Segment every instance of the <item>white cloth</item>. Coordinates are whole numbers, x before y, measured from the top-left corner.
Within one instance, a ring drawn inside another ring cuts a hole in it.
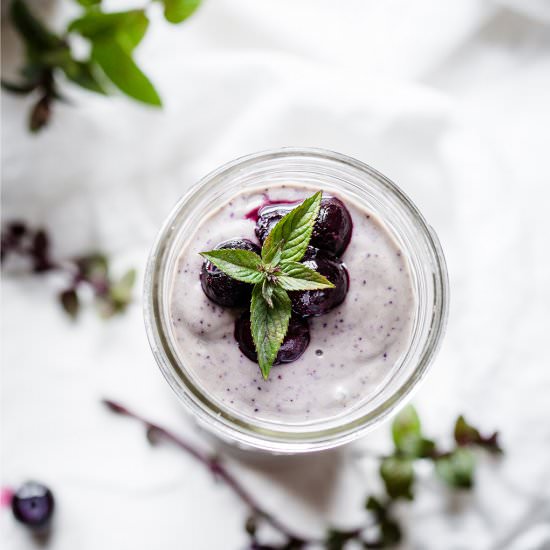
[[[181,26],[168,26],[155,11],[151,32],[139,50],[139,60],[165,99],[163,111],[144,108],[121,97],[105,99],[71,88],[75,106],[57,105],[52,127],[35,137],[24,129],[29,101],[2,94],[3,217],[29,219],[50,229],[58,257],[98,248],[113,255],[115,271],[136,265],[142,275],[148,249],[165,215],[187,186],[223,162],[252,151],[288,145],[325,147],[355,156],[390,176],[412,197],[439,234],[448,259],[452,294],[448,334],[433,369],[414,399],[429,434],[446,439],[459,412],[488,430],[500,428],[507,455],[498,463],[481,457],[475,491],[456,499],[445,492],[428,471],[419,470],[418,499],[402,510],[408,533],[403,548],[430,550],[539,550],[550,548],[550,429],[549,280],[550,10],[548,0],[487,1],[393,0],[207,0],[196,16]],[[102,323],[89,311],[73,325],[54,303],[55,279],[3,277],[1,483],[12,485],[30,477],[50,483],[59,501],[51,550],[241,549],[245,543],[243,507],[199,465],[169,446],[150,449],[139,425],[107,413],[98,402],[102,396],[113,397],[212,449],[220,445],[197,431],[158,372],[145,338],[139,298],[125,316]],[[351,526],[362,518],[362,498],[379,488],[373,459],[358,456],[363,449],[389,449],[387,424],[356,445],[322,455],[286,459],[228,455],[228,466],[279,516],[301,530],[316,533],[328,522]],[[30,539],[4,509],[1,514],[3,549],[31,549]],[[3,55],[10,61],[11,34],[6,29]]]

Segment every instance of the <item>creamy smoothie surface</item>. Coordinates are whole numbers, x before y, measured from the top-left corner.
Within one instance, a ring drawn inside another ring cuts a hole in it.
[[[377,217],[339,193],[326,193],[341,198],[351,215],[354,224],[351,241],[342,258],[349,272],[349,290],[344,302],[326,315],[309,319],[310,343],[304,354],[295,362],[273,366],[267,382],[263,379],[258,365],[242,354],[234,337],[234,323],[242,310],[223,308],[210,301],[202,291],[199,276],[203,260],[199,253],[213,249],[221,242],[234,238],[246,238],[256,242],[255,221],[250,213],[267,201],[300,201],[311,195],[316,190],[289,184],[242,192],[203,219],[181,252],[173,274],[170,307],[172,329],[180,362],[206,395],[230,412],[248,415],[257,419],[282,423],[298,423],[331,419],[347,412],[372,398],[382,387],[408,349],[416,304],[407,258],[383,224]]]

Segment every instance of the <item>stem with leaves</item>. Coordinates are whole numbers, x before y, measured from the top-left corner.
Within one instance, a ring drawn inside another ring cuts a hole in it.
[[[327,550],[343,550],[352,542],[365,549],[390,548],[402,540],[402,528],[394,515],[393,506],[398,499],[413,500],[414,474],[413,461],[424,459],[433,461],[437,476],[452,489],[459,490],[470,489],[473,485],[473,474],[475,463],[473,448],[478,447],[497,455],[502,453],[496,432],[488,436],[483,436],[461,416],[457,419],[454,429],[455,448],[447,451],[438,450],[435,443],[422,435],[420,420],[413,406],[406,407],[396,418],[392,426],[392,432],[395,448],[392,454],[382,458],[380,472],[386,494],[380,497],[370,496],[366,499],[365,508],[368,514],[364,524],[352,529],[328,528],[323,539],[298,534],[263,508],[253,494],[247,491],[219,459],[201,450],[181,437],[133,412],[120,404],[110,400],[103,400],[104,404],[113,412],[137,420],[143,424],[149,441],[152,445],[163,439],[174,444],[205,466],[229,487],[248,508],[250,514],[245,524],[245,529],[250,538],[249,550],[296,550],[315,547]],[[262,522],[271,526],[285,541],[277,544],[260,542],[258,535]],[[470,458],[465,460],[467,454]]]
[[[17,256],[27,261],[34,273],[41,274],[56,272],[63,274],[68,281],[68,285],[59,295],[59,301],[64,311],[72,318],[76,318],[80,310],[81,301],[79,297],[79,290],[86,287],[92,291],[100,315],[105,318],[124,311],[132,299],[132,290],[136,276],[135,269],[128,270],[120,279],[113,279],[109,272],[109,262],[107,257],[100,253],[94,253],[66,260],[60,261],[53,258],[51,253],[50,238],[44,229],[32,229],[22,222],[7,223],[1,233],[0,260],[2,264],[11,256]]]
[[[266,238],[262,247],[261,256],[251,251],[231,249],[218,249],[200,253],[203,257],[229,276],[236,280],[254,285],[250,309],[252,337],[255,345],[259,364],[263,376],[266,380],[287,332],[291,314],[291,301],[286,291],[292,291],[334,288],[333,284],[325,277],[300,262],[306,252],[319,211],[322,194],[320,190],[292,210],[277,223]]]
[[[250,515],[246,524],[247,531],[251,534],[256,531],[256,523],[263,520],[289,540],[286,549],[297,548],[302,548],[306,540],[265,510],[261,505],[222,464],[218,457],[210,455],[196,447],[182,438],[157,424],[146,419],[140,415],[113,401],[106,399],[102,401],[113,413],[124,415],[139,421],[145,426],[148,440],[152,445],[163,439],[174,444],[203,465],[218,479],[223,481],[249,509]],[[288,546],[291,542],[294,546]]]
[[[37,132],[49,122],[54,101],[64,99],[59,90],[59,79],[61,75],[89,91],[105,95],[114,87],[136,100],[157,107],[162,106],[161,98],[150,81],[133,60],[134,51],[145,35],[149,25],[147,9],[155,3],[163,4],[165,19],[172,24],[180,23],[192,15],[202,0],[151,0],[146,7],[117,12],[103,12],[101,0],[74,0],[85,10],[79,17],[69,22],[64,33],[58,34],[53,32],[31,12],[24,0],[12,0],[10,8],[11,21],[25,45],[25,63],[20,72],[21,79],[18,83],[1,80],[2,87],[7,91],[18,94],[36,93],[38,98],[30,114],[29,127],[32,132]],[[89,54],[84,57],[76,57],[70,38],[78,36],[89,44]]]

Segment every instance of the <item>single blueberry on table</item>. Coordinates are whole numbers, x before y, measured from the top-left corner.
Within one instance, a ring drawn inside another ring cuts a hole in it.
[[[317,219],[311,236],[310,245],[317,248],[325,250],[337,256],[342,255],[350,242],[353,225],[350,213],[339,198],[329,196],[322,199]],[[260,243],[264,241],[277,222],[300,203],[292,204],[272,204],[265,206],[259,210],[255,231]]]
[[[309,344],[310,338],[309,328],[307,319],[292,316],[289,322],[288,330],[274,362],[274,365],[296,361],[304,352]],[[257,362],[257,355],[254,344],[251,329],[250,314],[246,310],[235,322],[235,329],[234,334],[240,349],[243,354],[252,361]]]
[[[23,484],[14,494],[11,503],[13,513],[16,519],[28,527],[35,529],[47,527],[53,514],[54,508],[54,498],[52,493],[49,488],[37,482],[30,481]]]
[[[232,279],[229,275],[225,274],[210,262],[206,260],[203,263],[200,275],[200,279],[202,288],[207,297],[218,305],[225,307],[239,307],[244,306],[251,300],[252,285]],[[236,238],[224,242],[219,244],[215,249],[238,249],[251,251],[260,254],[260,247],[251,241],[246,239]]]
[[[299,291],[289,292],[292,304],[293,311],[299,316],[304,317],[319,316],[325,314],[342,303],[347,295],[349,284],[349,276],[345,265],[335,257],[322,250],[309,246],[302,261],[307,266],[323,275],[336,286],[331,289],[322,289],[306,291]]]

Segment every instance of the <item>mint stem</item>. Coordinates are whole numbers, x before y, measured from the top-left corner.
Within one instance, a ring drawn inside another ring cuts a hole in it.
[[[264,520],[288,539],[296,544],[306,545],[323,543],[321,539],[306,538],[296,534],[293,530],[281,522],[264,509],[218,459],[201,450],[181,437],[157,424],[146,419],[140,415],[131,411],[124,406],[108,399],[101,400],[112,412],[132,418],[142,423],[149,433],[153,431],[162,438],[174,444],[196,460],[206,466],[211,473],[230,487],[233,491],[248,508],[253,515]]]

